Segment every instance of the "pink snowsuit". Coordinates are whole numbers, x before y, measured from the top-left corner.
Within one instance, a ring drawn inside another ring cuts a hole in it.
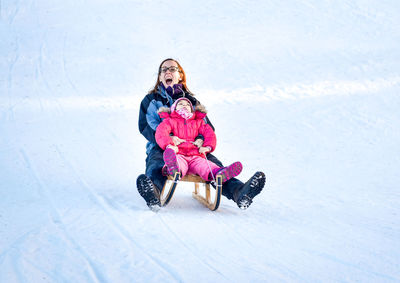
[[[180,99],[178,99],[171,108],[163,107],[159,109],[159,116],[164,119],[158,126],[156,130],[155,137],[157,143],[164,151],[168,145],[174,145],[171,138],[171,134],[187,141],[178,145],[179,150],[177,154],[177,161],[179,169],[182,173],[182,177],[188,174],[197,174],[205,180],[209,181],[210,171],[210,167],[213,173],[221,168],[214,163],[206,160],[204,155],[199,153],[199,148],[192,143],[199,134],[204,137],[203,147],[210,147],[213,152],[216,146],[216,137],[213,130],[203,119],[206,115],[205,108],[200,105],[198,105],[192,117],[186,119],[176,112],[174,107]]]

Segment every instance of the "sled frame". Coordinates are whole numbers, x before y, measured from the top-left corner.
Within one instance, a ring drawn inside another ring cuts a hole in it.
[[[217,210],[220,204],[222,191],[222,176],[216,176],[216,187],[214,195],[214,199],[212,202],[211,195],[211,191],[209,182],[204,181],[200,176],[196,175],[187,175],[180,179],[180,173],[176,173],[173,177],[168,175],[168,180],[172,181],[172,184],[168,187],[166,181],[160,196],[161,206],[166,206],[172,198],[176,188],[178,181],[181,181],[194,183],[194,190],[192,193],[193,198],[194,198],[211,210],[213,211]],[[204,194],[202,194],[200,188],[200,183],[204,188]]]
[[[168,192],[166,192],[167,186],[167,180],[164,185],[164,186],[160,195],[160,198],[161,206],[165,206],[169,203],[172,198],[179,180],[181,175],[180,172],[176,172],[173,178],[170,174],[167,179],[172,181],[172,184],[168,187]]]

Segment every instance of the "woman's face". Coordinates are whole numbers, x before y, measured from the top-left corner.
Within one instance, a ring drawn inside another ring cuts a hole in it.
[[[174,84],[178,84],[180,82],[181,78],[181,74],[180,74],[178,66],[176,62],[172,60],[167,60],[169,61],[166,61],[162,64],[160,72],[159,79],[163,84],[166,89],[170,86],[172,87]]]
[[[180,100],[177,104],[175,110],[186,109],[188,112],[192,112],[192,108],[190,103],[188,101],[184,100]]]

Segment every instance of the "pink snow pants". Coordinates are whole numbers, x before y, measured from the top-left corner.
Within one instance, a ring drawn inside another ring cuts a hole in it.
[[[182,173],[182,177],[189,174],[193,174],[198,175],[203,179],[207,181],[209,181],[209,177],[210,171],[209,164],[211,168],[211,170],[213,170],[221,167],[217,166],[214,162],[208,161],[206,159],[199,156],[186,156],[179,154],[177,154],[177,161],[179,169]]]

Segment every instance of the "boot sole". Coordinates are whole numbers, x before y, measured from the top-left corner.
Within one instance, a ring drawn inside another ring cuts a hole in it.
[[[157,198],[156,193],[154,185],[150,179],[146,176],[144,175],[140,175],[137,180],[137,186],[139,194],[141,195],[146,202],[147,206],[151,209],[153,210],[157,210],[161,207],[161,203],[159,198]]]
[[[262,172],[256,172],[250,180],[249,190],[237,201],[237,205],[243,210],[248,208],[252,203],[253,198],[259,194],[263,189],[265,185],[266,179],[265,174]]]

